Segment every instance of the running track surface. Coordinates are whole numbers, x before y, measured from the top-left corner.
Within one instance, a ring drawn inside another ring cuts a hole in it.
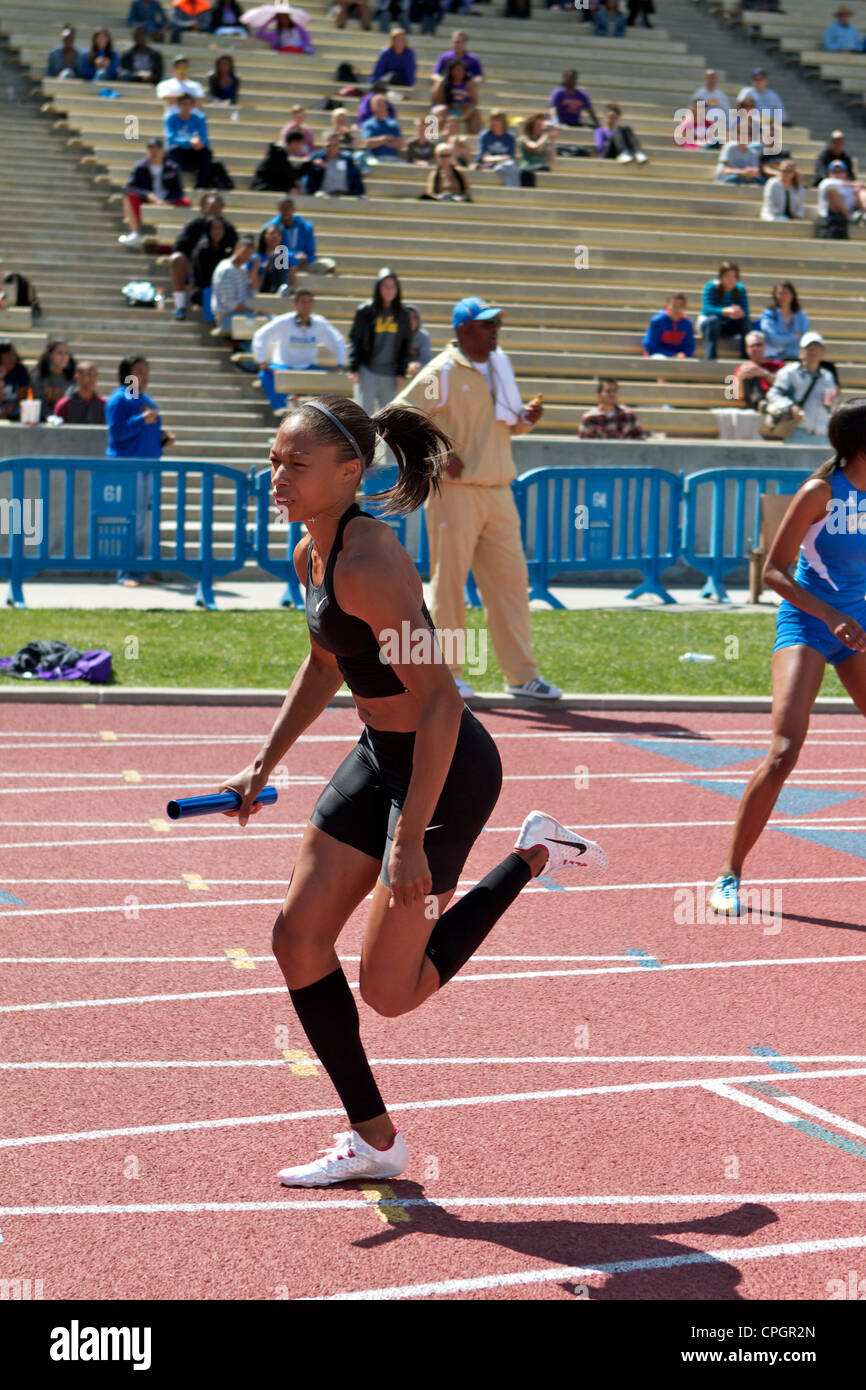
[[[211,790],[250,759],[271,722],[264,709],[22,706],[3,708],[0,1060],[2,1064],[0,1274],[41,1281],[44,1299],[394,1299],[407,1298],[705,1300],[827,1298],[862,1278],[866,1264],[866,1051],[863,1023],[866,747],[856,714],[816,717],[801,762],[748,866],[753,897],[743,922],[713,922],[704,909],[706,887],[720,866],[741,787],[768,744],[766,715],[608,715],[546,710],[481,714],[500,747],[506,777],[499,802],[463,873],[462,892],[506,854],[526,810],[539,806],[605,844],[612,864],[607,880],[529,885],[458,978],[415,1013],[389,1021],[359,1002],[363,1037],[382,1091],[410,1146],[404,1178],[309,1191],[280,1187],[277,1169],[309,1159],[346,1125],[327,1077],[310,1053],[269,950],[270,931],[314,797],[360,732],[354,711],[326,710],[276,775],[281,799],[246,828],[218,818],[168,824],[163,807],[171,795]],[[357,978],[364,909],[348,923],[338,946],[350,982]]]

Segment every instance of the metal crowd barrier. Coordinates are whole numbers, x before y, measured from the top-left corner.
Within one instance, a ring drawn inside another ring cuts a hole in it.
[[[683,492],[683,518],[681,552],[687,563],[708,576],[700,595],[726,602],[725,575],[749,562],[749,551],[757,546],[760,520],[760,495],[773,490],[782,495],[792,495],[810,475],[810,470],[761,468],[751,469],[728,469],[718,468],[691,474],[685,480]]]

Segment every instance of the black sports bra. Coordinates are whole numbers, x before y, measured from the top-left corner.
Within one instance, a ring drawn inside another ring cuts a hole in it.
[[[333,588],[333,571],[337,556],[342,546],[343,532],[348,521],[357,516],[370,516],[354,503],[342,514],[320,586],[312,583],[311,545],[307,551],[307,574],[305,604],[307,624],[311,635],[320,646],[336,656],[338,666],[350,690],[360,696],[370,698],[406,693],[406,689],[383,654],[370,625],[357,617],[346,613],[338,605]],[[436,631],[426,603],[422,601],[422,612],[431,631]]]

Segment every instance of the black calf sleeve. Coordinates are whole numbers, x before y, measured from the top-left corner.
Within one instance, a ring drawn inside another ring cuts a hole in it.
[[[373,1077],[360,1037],[359,1018],[356,1002],[342,968],[338,966],[333,972],[308,986],[288,992],[308,1040],[330,1078],[353,1126],[381,1115],[386,1108]]]
[[[434,927],[425,951],[436,967],[443,984],[452,978],[476,951],[500,917],[532,876],[531,868],[523,858],[512,852],[461,899],[445,911]]]

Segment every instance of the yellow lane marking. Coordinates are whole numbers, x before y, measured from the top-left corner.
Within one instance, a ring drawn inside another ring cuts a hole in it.
[[[379,1184],[375,1186],[362,1185],[361,1190],[365,1198],[372,1203],[379,1219],[385,1224],[393,1224],[410,1222],[411,1218],[407,1209],[396,1204],[399,1200],[391,1187],[386,1184]]]
[[[310,1054],[303,1050],[298,1049],[294,1050],[282,1050],[282,1057],[291,1064],[290,1069],[295,1076],[316,1076],[317,1068],[312,1062]]]
[[[227,957],[231,959],[233,966],[238,969],[242,969],[251,970],[255,968],[255,962],[249,958],[245,948],[224,948],[224,952]]]
[[[209,886],[198,873],[183,873],[182,876],[188,888],[193,891],[208,891]]]

